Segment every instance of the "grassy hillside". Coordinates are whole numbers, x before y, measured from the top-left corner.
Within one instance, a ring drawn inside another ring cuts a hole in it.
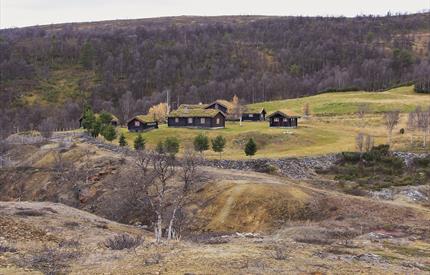
[[[324,154],[355,150],[355,138],[358,132],[362,131],[373,136],[376,144],[387,143],[387,136],[383,121],[383,112],[396,109],[406,112],[412,110],[418,105],[425,107],[430,106],[430,95],[413,93],[413,87],[402,87],[381,93],[358,92],[330,93],[290,100],[275,101],[256,104],[251,106],[265,107],[269,112],[277,110],[292,110],[300,114],[304,103],[309,103],[312,115],[310,119],[300,119],[298,129],[281,129],[269,128],[268,122],[244,122],[242,126],[237,122],[227,122],[225,129],[209,130],[177,128],[169,128],[165,125],[161,125],[159,129],[143,133],[149,148],[154,148],[158,141],[170,136],[177,137],[181,140],[181,147],[191,146],[194,137],[203,131],[211,138],[222,134],[227,140],[227,145],[223,158],[234,159],[246,158],[243,150],[245,142],[251,137],[255,139],[258,145],[258,151],[256,157],[282,157]],[[394,131],[394,149],[399,150],[409,149],[410,132],[400,135],[399,129],[406,127],[407,115],[403,114],[400,124]],[[371,111],[366,117],[366,129],[361,129],[360,122],[354,114],[357,110],[357,106],[362,103],[368,103]],[[129,133],[125,127],[119,130],[125,134],[129,144],[132,145],[137,133]],[[218,158],[218,154],[208,150],[204,155],[209,158]]]
[[[341,92],[325,93],[314,96],[286,100],[272,101],[259,103],[248,105],[254,107],[264,107],[269,113],[278,110],[292,110],[302,115],[304,105],[309,103],[311,114],[321,116],[353,114],[357,111],[358,106],[363,103],[368,104],[372,113],[380,113],[396,109],[405,112],[412,111],[418,105],[425,107],[430,106],[430,95],[415,93],[413,85],[394,89],[383,92],[367,92],[363,91],[357,92]]]

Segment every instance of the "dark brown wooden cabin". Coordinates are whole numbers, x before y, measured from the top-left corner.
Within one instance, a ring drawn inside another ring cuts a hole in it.
[[[119,124],[119,120],[115,115],[111,114],[112,118],[111,123],[112,126],[117,127]],[[80,129],[82,127],[83,115],[79,118],[79,125]],[[98,118],[99,114],[97,113],[96,112],[95,117]]]
[[[256,109],[250,108],[246,108],[242,114],[242,121],[264,121],[266,118],[266,112],[264,108]]]
[[[270,127],[294,128],[298,128],[298,119],[301,117],[292,113],[287,113],[279,111],[277,111],[266,117],[269,119],[269,123]]]
[[[154,120],[154,119],[147,115],[138,115],[128,121],[127,124],[128,130],[131,132],[139,132],[146,131],[154,129],[158,129],[158,122]]]
[[[227,115],[229,114],[229,112],[233,107],[232,103],[226,100],[217,100],[213,102],[207,105],[206,105],[205,109],[216,109],[222,112]]]
[[[226,115],[222,112],[217,109],[198,109],[200,108],[192,109],[182,108],[175,111],[171,112],[168,118],[168,127],[175,127],[198,128],[207,128],[211,129],[220,128],[224,128],[225,126]]]

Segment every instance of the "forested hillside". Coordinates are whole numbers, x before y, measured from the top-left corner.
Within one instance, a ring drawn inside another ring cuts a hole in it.
[[[71,127],[86,102],[97,111],[104,109],[113,112],[123,121],[135,114],[145,112],[152,105],[166,99],[166,91],[170,90],[173,108],[182,103],[206,102],[219,98],[229,99],[236,93],[242,101],[249,103],[297,97],[329,90],[380,90],[417,80],[423,82],[430,74],[430,13],[380,17],[364,16],[354,18],[237,16],[233,17],[180,17],[67,24],[0,30],[0,70],[1,74],[0,105],[0,128],[3,134],[9,132],[15,128],[28,129],[54,123],[57,127]]]

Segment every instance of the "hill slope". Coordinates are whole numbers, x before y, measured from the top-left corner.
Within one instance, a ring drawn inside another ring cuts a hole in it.
[[[378,90],[429,76],[429,13],[382,17],[333,18],[242,16],[218,17],[180,17],[42,26],[19,29],[0,30],[0,69],[1,73],[0,104],[2,111],[2,129],[12,128],[7,121],[19,121],[16,117],[26,116],[19,128],[31,128],[28,122],[37,127],[45,116],[60,117],[56,124],[65,124],[59,113],[72,112],[68,109],[41,109],[36,107],[17,112],[30,104],[58,106],[66,101],[78,103],[81,108],[84,101],[89,102],[97,111],[104,109],[114,112],[123,122],[136,113],[144,113],[152,105],[166,99],[166,90],[170,90],[173,108],[182,103],[206,102],[219,98],[230,99],[235,93],[245,102],[253,103],[261,101],[290,98],[313,94],[326,90],[345,90],[349,89]],[[64,81],[58,81],[58,76],[62,76]],[[64,87],[65,94],[60,94]]]
[[[271,101],[248,105],[254,108],[264,108],[270,113],[278,110],[283,111],[293,111],[302,115],[304,106],[308,103],[311,115],[322,116],[351,115],[357,112],[359,106],[364,104],[368,105],[368,113],[383,113],[388,111],[397,110],[404,112],[412,112],[418,105],[425,109],[430,106],[430,96],[426,94],[415,93],[413,85],[389,90],[382,92],[376,92],[354,91],[346,92],[324,93],[319,95],[287,100]]]

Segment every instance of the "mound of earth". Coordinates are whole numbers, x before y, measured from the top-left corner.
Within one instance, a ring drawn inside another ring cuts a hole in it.
[[[347,243],[336,228],[328,228],[312,223],[305,223],[293,225],[269,235],[253,234],[228,234],[220,235],[202,234],[193,240],[171,241],[156,245],[149,233],[136,228],[119,224],[60,204],[48,203],[13,202],[0,202],[0,274],[328,274],[355,274],[359,273],[372,274],[390,273],[405,274],[426,274],[430,269],[430,245],[426,239],[413,239],[400,235],[381,231],[352,236]],[[144,240],[132,249],[112,250],[105,245],[108,238],[124,233],[130,236],[142,236]],[[291,190],[284,190],[281,194],[297,199],[308,199],[306,195],[295,193]],[[249,191],[259,191],[269,192],[264,187],[252,186]],[[238,185],[236,191],[239,195],[243,185]]]

